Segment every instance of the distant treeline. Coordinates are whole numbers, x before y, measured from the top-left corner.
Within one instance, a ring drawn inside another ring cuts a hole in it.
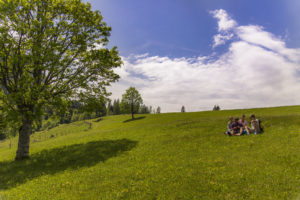
[[[41,121],[40,126],[36,130],[43,130],[55,127],[59,124],[67,124],[73,122],[92,119],[110,115],[130,114],[130,111],[123,106],[119,99],[117,99],[112,101],[108,100],[104,102],[96,104],[93,104],[92,108],[87,108],[90,107],[81,102],[77,101],[73,101],[68,108],[62,115],[58,116],[58,120],[53,120],[52,117],[54,113],[49,107],[45,112],[46,114]],[[143,104],[138,109],[137,114],[141,114],[160,113],[160,107],[155,109],[151,106],[147,106]]]
[[[113,102],[109,101],[107,104],[106,108],[106,112],[105,115],[115,115],[126,114],[130,114],[130,112],[123,104],[119,99],[115,99],[117,100],[113,100]],[[155,109],[154,107],[150,106],[148,106],[143,104],[138,107],[138,110],[137,114],[158,114],[161,112],[161,108],[159,106]]]
[[[66,109],[60,114],[56,112],[50,107],[45,107],[44,115],[40,118],[40,122],[37,124],[35,124],[34,131],[42,131],[50,129],[55,127],[61,124],[67,124],[73,122],[92,119],[110,115],[130,114],[130,111],[124,107],[119,99],[113,100],[109,100],[104,101],[92,102],[86,103],[74,100],[70,102]],[[151,106],[147,106],[143,104],[139,106],[137,114],[148,114],[152,113],[153,114],[160,113],[161,109],[160,107],[155,108]],[[15,136],[19,130],[12,128],[14,126],[7,126],[5,129],[1,127],[0,136],[0,141],[8,137],[6,136]]]

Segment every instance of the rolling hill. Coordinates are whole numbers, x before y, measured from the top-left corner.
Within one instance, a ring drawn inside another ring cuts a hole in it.
[[[12,140],[12,148],[8,148],[10,141],[0,142],[0,200],[13,199],[163,199],[300,199],[300,106],[238,110],[197,112],[193,113],[176,113],[141,115],[137,115],[135,120],[130,120],[130,115],[111,116],[90,120],[91,126],[87,122],[81,121],[70,124],[61,125],[50,130],[33,134],[31,140],[31,160],[13,162],[17,144],[16,138]],[[245,113],[247,117],[253,113],[262,120],[265,130],[264,134],[256,135],[228,137],[224,133],[229,116],[240,116]]]

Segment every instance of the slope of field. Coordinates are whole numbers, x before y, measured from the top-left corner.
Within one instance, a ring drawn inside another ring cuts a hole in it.
[[[91,120],[92,126],[85,122],[79,122],[67,125],[62,125],[48,131],[32,134],[31,155],[31,160],[13,162],[16,149],[16,138],[12,142],[12,148],[9,148],[9,141],[0,142],[0,200],[9,199],[125,199],[273,199],[300,199],[300,106],[275,108],[189,113],[176,113],[153,115],[137,115],[137,120],[131,121],[129,115],[105,117],[101,120]],[[225,131],[228,117],[244,114],[248,115],[255,113],[263,122],[265,129],[265,134],[257,135],[229,137],[221,134]]]

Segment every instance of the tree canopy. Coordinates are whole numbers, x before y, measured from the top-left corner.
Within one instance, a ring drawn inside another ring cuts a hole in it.
[[[138,111],[140,107],[143,102],[142,98],[137,89],[133,87],[129,87],[123,95],[122,94],[121,108],[123,111],[124,112],[130,112],[132,116],[132,119],[134,119],[134,114]]]
[[[16,159],[28,158],[29,152],[29,136],[32,130],[32,126],[41,116],[46,105],[55,108],[59,108],[67,104],[68,100],[84,97],[88,98],[104,96],[108,94],[104,88],[120,77],[114,73],[113,68],[120,66],[122,62],[115,47],[108,50],[107,46],[111,28],[103,21],[100,11],[93,11],[89,3],[84,3],[80,0],[0,0],[0,82],[1,86],[0,97],[3,102],[2,111],[5,115],[5,119],[13,120],[19,124],[19,141]]]

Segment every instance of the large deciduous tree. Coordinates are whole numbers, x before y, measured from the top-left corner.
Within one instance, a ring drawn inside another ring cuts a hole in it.
[[[122,96],[121,107],[123,111],[124,112],[131,113],[132,117],[133,120],[134,118],[134,114],[138,111],[140,107],[143,102],[142,98],[137,89],[133,87],[131,87],[126,90],[126,91]]]
[[[14,119],[19,125],[19,139],[16,160],[29,157],[29,147],[33,124],[38,121],[43,113],[45,105],[55,108],[59,108],[71,99],[77,99],[81,96],[90,96],[108,95],[104,87],[120,78],[112,69],[121,65],[121,61],[115,46],[111,49],[106,48],[111,29],[102,19],[101,12],[91,10],[91,5],[80,0],[0,0],[0,96],[3,103],[2,110],[9,119]]]

